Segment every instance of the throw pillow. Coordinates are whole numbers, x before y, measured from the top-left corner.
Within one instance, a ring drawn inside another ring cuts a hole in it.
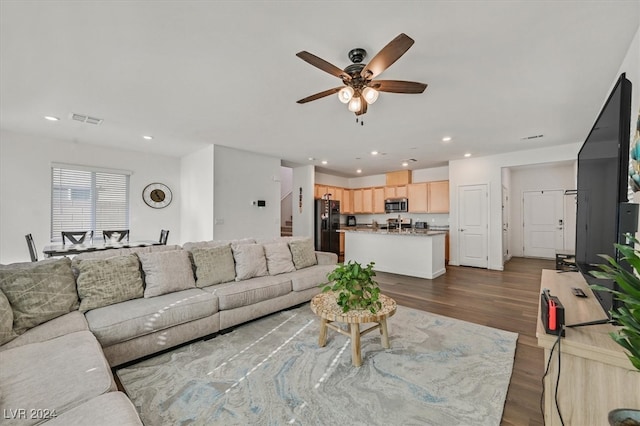
[[[234,280],[236,275],[233,255],[231,245],[227,245],[213,248],[196,248],[191,252],[196,270],[196,286],[200,288],[221,283],[229,282]]]
[[[10,304],[8,300],[2,291],[0,291],[0,346],[14,339],[17,335],[13,330],[13,312]]]
[[[291,252],[287,243],[285,242],[276,242],[274,243],[264,244],[264,250],[267,262],[268,271],[270,275],[275,275],[295,271],[296,269],[292,260]]]
[[[238,245],[232,245],[233,256],[236,264],[236,281],[240,281],[256,277],[268,275],[267,266],[263,246],[258,244],[240,244]]]
[[[76,292],[76,285],[71,268],[71,261],[67,258],[8,265],[0,265],[0,288],[10,303],[13,313],[13,329],[15,333],[20,334],[33,327],[77,309],[78,305],[78,296]]]
[[[317,264],[314,244],[311,238],[304,238],[306,239],[291,240],[289,244],[294,264],[296,269],[301,269],[312,266]]]
[[[191,288],[196,286],[193,274],[191,263],[188,252],[184,250],[175,250],[162,252],[142,253],[138,253],[144,274],[145,284],[144,297],[148,298]]]
[[[77,286],[80,299],[80,311],[84,312],[94,309],[142,297],[144,292],[138,257],[133,254],[102,259],[73,260],[78,271]]]

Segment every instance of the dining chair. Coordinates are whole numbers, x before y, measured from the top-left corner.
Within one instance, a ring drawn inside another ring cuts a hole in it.
[[[32,235],[32,234],[25,235],[32,263],[33,262],[37,262],[38,260],[37,252],[34,241]]]
[[[164,228],[161,232],[159,241],[162,245],[166,245],[167,243],[169,232],[169,230],[164,230]]]
[[[104,242],[107,242],[112,240],[112,238],[119,242],[126,238],[127,243],[129,240],[129,230],[127,229],[125,230],[103,230],[103,236]]]
[[[63,246],[66,242],[66,240],[73,244],[83,244],[85,240],[88,236],[91,243],[93,240],[93,231],[61,231]]]

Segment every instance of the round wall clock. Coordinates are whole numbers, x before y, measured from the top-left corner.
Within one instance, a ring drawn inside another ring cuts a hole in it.
[[[142,195],[144,202],[149,206],[153,208],[163,208],[167,206],[171,203],[172,199],[172,193],[170,189],[165,185],[161,183],[151,183],[144,188]]]

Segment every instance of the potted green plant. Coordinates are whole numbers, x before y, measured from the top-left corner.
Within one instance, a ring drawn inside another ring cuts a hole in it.
[[[636,238],[628,234],[627,239],[634,245],[630,246],[619,244],[614,245],[621,255],[619,263],[609,255],[600,255],[609,263],[598,265],[601,271],[594,271],[590,274],[597,278],[614,279],[622,291],[613,290],[602,286],[592,285],[591,289],[605,291],[613,293],[615,298],[621,302],[621,306],[610,311],[612,317],[620,327],[617,331],[611,333],[612,339],[628,351],[627,355],[633,366],[640,372],[640,275],[640,252],[635,248],[638,243]],[[609,421],[611,425],[640,425],[640,410],[634,409],[620,409],[609,412]],[[632,267],[632,272],[620,264],[625,262]]]
[[[373,269],[375,262],[370,262],[366,267],[362,267],[358,262],[350,261],[347,263],[339,264],[327,277],[329,281],[328,285],[323,284],[323,292],[327,292],[331,291],[335,292],[337,304],[342,308],[343,312],[347,312],[352,309],[357,310],[362,310],[367,309],[374,314],[383,306],[379,300],[380,289],[377,282],[372,279],[376,275]]]

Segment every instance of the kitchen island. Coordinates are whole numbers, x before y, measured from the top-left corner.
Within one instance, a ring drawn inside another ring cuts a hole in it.
[[[396,230],[346,229],[342,228],[339,232],[345,232],[345,262],[352,260],[365,265],[371,262],[375,262],[374,270],[429,279],[435,278],[445,273],[445,231],[428,231]]]

